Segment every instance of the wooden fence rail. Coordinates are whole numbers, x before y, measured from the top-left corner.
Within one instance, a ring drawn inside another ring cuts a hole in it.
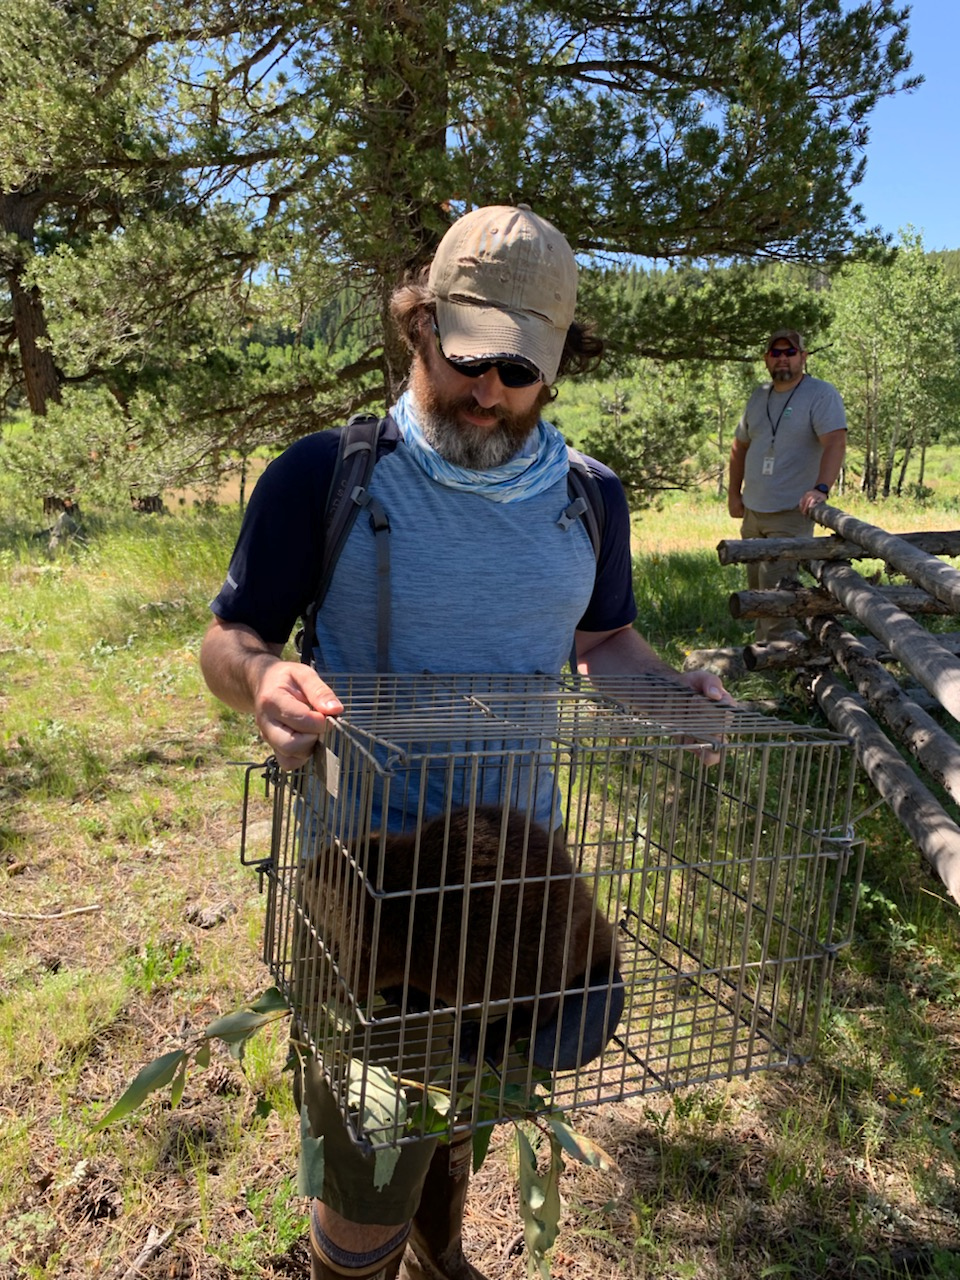
[[[738,591],[729,598],[734,617],[794,617],[803,627],[804,642],[746,646],[743,660],[750,669],[798,668],[831,725],[850,738],[867,775],[955,900],[960,904],[960,823],[946,806],[960,805],[960,744],[954,735],[960,720],[960,633],[931,634],[916,617],[960,614],[960,572],[937,557],[960,556],[960,531],[891,534],[824,503],[812,508],[812,517],[835,536],[804,539],[723,540],[717,549],[721,564],[752,563],[767,559],[789,560],[815,580],[815,588],[784,579],[774,591]],[[886,571],[909,579],[909,585],[879,583],[880,573],[868,578],[854,570],[852,560],[881,560]],[[837,621],[851,618],[870,634],[856,636]],[[920,689],[907,687],[906,677],[912,677]],[[887,664],[897,664],[901,674],[891,673]]]
[[[805,588],[799,586],[775,591],[746,590],[733,593],[730,598],[730,609],[733,616],[739,618],[803,616],[822,614],[848,613],[847,609],[827,590]],[[919,587],[887,586],[878,589],[878,595],[909,613],[947,615],[953,613],[951,609]]]
[[[722,540],[717,547],[720,564],[727,565],[760,561],[772,558],[802,561],[817,559],[862,559],[867,553],[861,544],[836,536],[803,539],[799,538]],[[934,555],[960,556],[960,531],[924,531],[896,535],[900,540]],[[834,510],[825,503],[818,510]]]

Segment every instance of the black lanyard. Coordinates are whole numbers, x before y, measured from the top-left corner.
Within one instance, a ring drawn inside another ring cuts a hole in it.
[[[788,408],[793,395],[803,380],[804,374],[799,382],[792,388],[782,409],[775,424],[771,419],[769,411],[770,401],[774,388],[772,382],[768,392],[766,406],[766,416],[771,428],[772,437],[771,444],[775,444],[776,435],[781,421]]]

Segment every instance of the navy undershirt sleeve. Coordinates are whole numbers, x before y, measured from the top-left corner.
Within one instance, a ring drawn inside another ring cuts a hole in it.
[[[578,625],[580,631],[608,631],[632,624],[638,615],[633,590],[630,515],[626,496],[618,476],[609,468],[592,458],[585,458],[588,468],[598,481],[603,495],[605,516],[595,586],[589,605]]]
[[[269,643],[285,643],[314,593],[318,579],[323,541],[323,517],[327,491],[335,462],[339,431],[326,431],[301,438],[270,463],[256,485],[243,520],[224,585],[211,604],[212,612],[225,621],[247,624]]]

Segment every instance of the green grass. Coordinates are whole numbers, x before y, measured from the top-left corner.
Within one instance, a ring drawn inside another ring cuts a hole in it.
[[[143,1064],[270,984],[259,957],[264,904],[254,875],[237,860],[242,771],[227,762],[264,756],[249,720],[223,709],[205,691],[197,666],[198,644],[237,529],[233,512],[91,521],[86,542],[50,557],[25,528],[0,531],[0,1137],[0,1277],[123,1276],[154,1226],[177,1228],[158,1266],[209,1279],[292,1276],[303,1261],[304,1206],[293,1193],[297,1124],[289,1094],[282,1027],[251,1042],[244,1074],[225,1052],[191,1077],[176,1113],[158,1095],[134,1116],[96,1136],[89,1130]],[[577,1117],[577,1123],[617,1158],[618,1176],[572,1166],[563,1177],[564,1223],[555,1251],[557,1276],[695,1278],[960,1276],[960,1080],[960,931],[956,914],[887,810],[860,781],[856,804],[867,852],[864,895],[852,948],[839,954],[818,1057],[802,1070],[637,1100]],[[720,568],[713,548],[737,529],[710,495],[667,504],[636,521],[636,590],[642,631],[674,662],[690,650],[742,643],[745,633],[726,608],[740,571]],[[476,1180],[467,1242],[480,1269],[520,1280],[523,1260],[501,1258],[502,1245],[519,1231],[508,1132],[502,1127]],[[938,506],[846,507],[861,517],[890,528],[954,528],[958,509],[952,494]],[[224,901],[234,908],[215,929],[190,924],[190,907]],[[787,686],[764,680],[769,697],[792,698]],[[958,469],[943,458],[941,472],[956,487]],[[258,785],[255,817],[269,813]]]

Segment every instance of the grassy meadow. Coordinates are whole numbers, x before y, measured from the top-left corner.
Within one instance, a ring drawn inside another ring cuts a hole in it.
[[[189,1077],[178,1109],[157,1093],[133,1116],[95,1135],[91,1128],[142,1065],[271,984],[259,956],[264,907],[255,875],[237,860],[244,763],[265,757],[249,720],[220,707],[205,690],[196,664],[199,641],[239,523],[235,507],[205,512],[186,507],[177,515],[89,518],[83,538],[52,553],[22,518],[0,522],[0,1096],[0,1280],[305,1277],[305,1207],[295,1191],[297,1124],[289,1094],[283,1026],[252,1039],[242,1072],[225,1051]],[[626,1277],[648,1280],[757,1280],[761,1277],[960,1277],[960,921],[894,821],[863,781],[856,797],[867,859],[854,945],[840,955],[817,1058],[802,1069],[607,1106],[576,1119],[614,1158],[616,1175],[571,1165],[563,1177],[564,1216],[551,1273],[562,1280]],[[691,649],[742,643],[747,635],[726,608],[740,572],[718,566],[714,545],[737,531],[716,498],[700,494],[643,514],[635,524],[636,575],[641,629],[674,662]],[[465,1233],[469,1255],[490,1280],[524,1276],[512,1136],[501,1126],[474,1185]],[[843,508],[892,530],[958,527],[957,488],[945,486],[938,504]],[[786,682],[752,676],[750,689],[802,716],[814,716]],[[253,817],[268,815],[259,789]]]

